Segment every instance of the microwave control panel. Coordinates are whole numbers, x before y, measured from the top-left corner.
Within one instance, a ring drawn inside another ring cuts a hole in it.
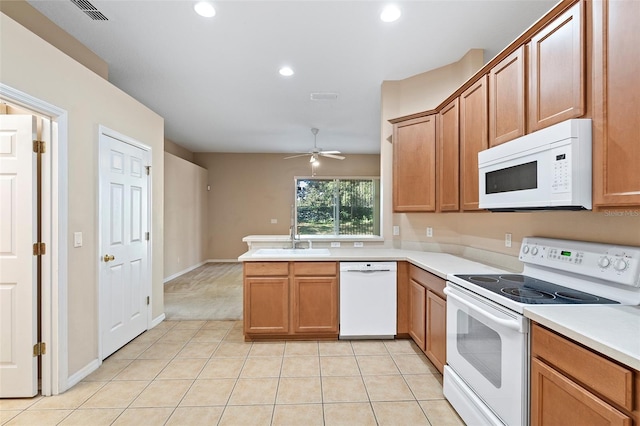
[[[552,193],[565,193],[571,191],[571,176],[572,172],[570,152],[572,151],[566,146],[564,147],[558,148],[551,151],[550,154],[552,157],[553,166],[552,187]]]

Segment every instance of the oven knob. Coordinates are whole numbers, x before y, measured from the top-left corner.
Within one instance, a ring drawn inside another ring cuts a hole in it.
[[[610,266],[610,260],[608,257],[604,256],[599,259],[598,264],[601,268],[606,268]]]
[[[537,247],[533,247],[531,251],[532,255],[535,255],[533,256],[537,255],[538,251],[538,248]]]
[[[526,244],[525,246],[523,246],[522,250],[524,254],[527,254],[529,252],[529,248]]]
[[[619,258],[621,259],[617,259],[614,264],[614,269],[620,272],[624,271],[629,266],[626,260]]]

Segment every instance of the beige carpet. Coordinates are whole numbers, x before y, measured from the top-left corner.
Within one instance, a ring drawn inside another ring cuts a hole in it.
[[[164,296],[165,314],[167,320],[242,320],[242,263],[209,263],[166,283],[164,287]]]

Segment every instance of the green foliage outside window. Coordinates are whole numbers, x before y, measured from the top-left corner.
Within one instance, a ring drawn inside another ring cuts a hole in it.
[[[301,235],[379,235],[379,179],[368,178],[364,179],[348,178],[343,179],[301,178],[296,180],[296,213],[297,233]]]

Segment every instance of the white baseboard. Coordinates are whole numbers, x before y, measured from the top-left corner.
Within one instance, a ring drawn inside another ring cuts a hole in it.
[[[207,260],[206,260],[204,261],[189,267],[183,270],[171,275],[168,277],[164,278],[163,283],[166,284],[167,282],[172,280],[199,267],[211,261]]]
[[[161,314],[152,320],[152,321],[149,328],[147,329],[151,329],[158,325],[163,321],[164,321],[166,317],[164,313]]]
[[[65,391],[71,388],[81,381],[93,372],[99,368],[102,363],[101,359],[94,359],[80,370],[71,376],[67,378]]]

